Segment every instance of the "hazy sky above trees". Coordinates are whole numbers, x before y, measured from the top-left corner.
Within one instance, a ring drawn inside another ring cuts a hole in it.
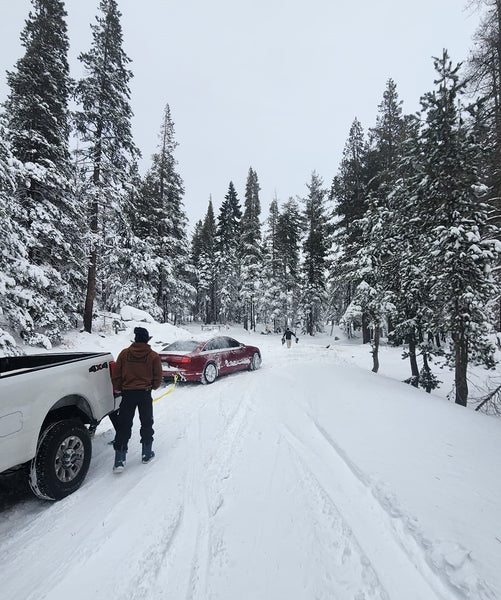
[[[131,103],[134,111],[133,130],[136,143],[142,153],[141,172],[149,167],[151,154],[155,152],[165,104],[169,103],[179,145],[176,154],[186,190],[184,204],[191,224],[205,215],[210,194],[217,212],[232,180],[242,201],[249,167],[257,171],[264,214],[275,193],[280,203],[292,196],[305,196],[312,171],[316,170],[328,186],[336,173],[352,120],[357,116],[366,131],[375,124],[377,109],[389,78],[395,80],[405,114],[419,109],[419,97],[433,88],[434,71],[432,56],[441,56],[444,46],[454,63],[466,60],[480,15],[464,8],[467,0],[353,0],[167,0],[117,0],[122,16],[125,51],[132,60]],[[8,93],[5,70],[12,70],[23,50],[18,39],[31,6],[30,0],[0,0],[0,101],[4,101]],[[98,11],[99,0],[66,0],[72,77],[79,78],[83,75],[77,55],[91,47],[90,25]]]

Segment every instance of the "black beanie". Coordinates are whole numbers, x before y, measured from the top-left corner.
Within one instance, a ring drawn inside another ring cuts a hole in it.
[[[146,343],[151,339],[147,330],[147,329],[140,327],[136,327],[134,330],[135,338],[134,342],[145,343]]]

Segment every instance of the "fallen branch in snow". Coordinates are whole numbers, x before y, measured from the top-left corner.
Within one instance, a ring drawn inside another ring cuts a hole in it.
[[[480,402],[474,411],[479,411],[482,407],[490,401],[494,402],[493,403],[494,411],[497,414],[501,414],[501,383],[492,391],[484,397],[480,399],[479,398]]]

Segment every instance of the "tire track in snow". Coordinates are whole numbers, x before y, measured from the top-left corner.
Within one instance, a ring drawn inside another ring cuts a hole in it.
[[[319,481],[303,457],[303,452],[299,450],[297,440],[294,440],[290,432],[285,432],[284,437],[297,475],[298,487],[302,493],[310,513],[308,521],[315,524],[314,540],[310,540],[312,560],[320,564],[324,563],[324,585],[329,591],[329,595],[337,599],[350,600],[354,597],[358,600],[389,600],[389,596],[382,585],[366,554],[356,538],[349,524],[332,498]],[[324,557],[329,557],[329,561]]]
[[[366,478],[351,462],[319,426],[314,423],[317,434],[310,439],[307,444],[300,440],[290,428],[284,425],[283,434],[297,458],[299,470],[304,472],[307,486],[319,488],[316,495],[329,500],[331,504],[344,521],[346,529],[357,543],[364,561],[374,571],[382,589],[390,600],[449,600],[458,598],[450,588],[428,565],[418,545],[410,535],[406,535],[402,524],[388,513],[373,495]],[[406,589],[402,590],[398,584],[402,581],[406,581]],[[329,456],[329,464],[325,464],[325,455]],[[386,597],[381,590],[381,599]]]
[[[224,486],[231,474],[231,464],[236,460],[245,437],[245,432],[251,420],[252,406],[249,393],[244,394],[235,408],[233,401],[228,401],[227,385],[220,386],[217,390],[219,401],[214,398],[214,391],[201,403],[197,411],[190,413],[192,417],[184,432],[184,446],[193,452],[185,458],[189,466],[183,485],[183,510],[176,536],[170,547],[169,565],[163,570],[161,577],[166,583],[157,587],[164,590],[163,599],[207,600],[213,596],[210,589],[210,574],[214,560],[218,562],[219,568],[226,560],[223,537],[214,529],[214,519],[224,502]],[[216,415],[219,429],[214,432],[206,426],[206,420],[211,421],[211,413]]]

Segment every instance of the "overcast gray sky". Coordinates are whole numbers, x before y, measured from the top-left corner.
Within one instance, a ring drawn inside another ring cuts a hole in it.
[[[434,72],[432,58],[447,48],[454,63],[466,60],[480,15],[465,9],[466,0],[285,0],[117,0],[122,16],[125,51],[132,60],[130,67],[135,76],[131,83],[134,138],[143,155],[141,167],[144,173],[156,148],[165,103],[169,103],[179,145],[176,155],[186,191],[184,203],[191,225],[205,216],[210,195],[217,213],[232,179],[243,203],[247,173],[250,166],[257,172],[264,218],[268,217],[268,206],[275,193],[280,202],[305,194],[313,169],[320,173],[327,188],[336,173],[352,120],[357,116],[366,130],[374,124],[387,80],[393,77],[406,114],[419,109],[419,98],[433,87]],[[11,70],[23,51],[18,39],[31,6],[30,0],[0,0],[0,102],[7,96],[5,70]],[[91,41],[90,23],[94,21],[100,0],[65,0],[70,42],[70,63],[74,79],[83,76],[77,55],[89,49]]]

